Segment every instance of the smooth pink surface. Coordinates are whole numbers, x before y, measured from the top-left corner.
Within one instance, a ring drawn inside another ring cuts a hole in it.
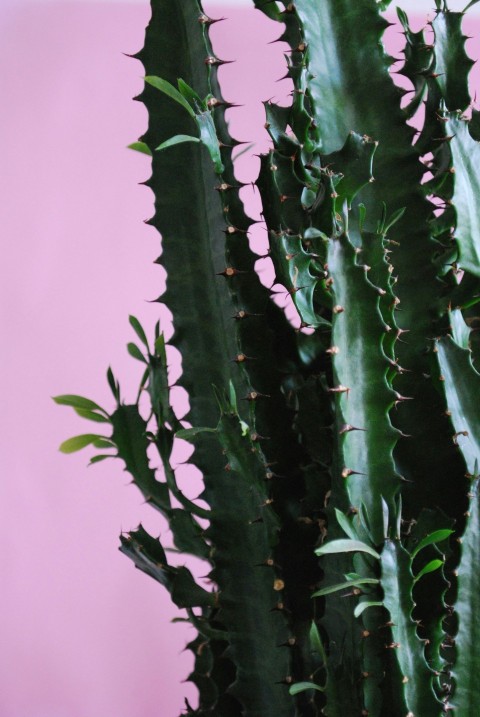
[[[149,4],[34,3],[16,0],[0,7],[0,144],[0,222],[3,238],[1,393],[4,411],[1,435],[0,525],[2,546],[0,604],[0,717],[177,717],[187,695],[195,705],[195,688],[180,684],[191,668],[190,654],[180,652],[194,633],[168,621],[177,614],[164,590],[137,570],[117,551],[118,533],[142,522],[153,534],[165,533],[165,527],[143,501],[117,463],[112,460],[86,470],[87,451],[66,458],[56,450],[61,440],[96,427],[79,419],[70,409],[55,407],[49,396],[70,392],[89,396],[110,409],[113,405],[104,374],[109,363],[120,378],[124,395],[133,400],[142,367],[126,355],[125,345],[133,336],[127,320],[129,312],[141,318],[151,335],[160,307],[146,302],[158,296],[163,287],[163,271],[151,263],[159,252],[159,237],[141,221],[153,212],[150,190],[136,185],[149,175],[148,160],[124,148],[146,128],[144,106],[129,99],[141,90],[142,66],[122,55],[141,48]],[[250,106],[231,112],[233,135],[257,142],[253,152],[266,150],[261,99],[286,97],[289,84],[273,82],[284,72],[281,46],[265,44],[276,37],[279,29],[251,10],[220,12],[205,2],[206,11],[235,19],[213,27],[217,54],[225,59],[244,58],[238,63],[221,69],[227,99]],[[255,159],[241,164],[241,178],[251,180],[256,172]]]

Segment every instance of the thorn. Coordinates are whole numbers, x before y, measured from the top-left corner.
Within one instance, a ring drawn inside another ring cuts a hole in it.
[[[356,597],[363,595],[363,591],[359,588],[353,588],[350,592],[342,594],[341,597],[343,598],[355,596]]]
[[[275,563],[273,559],[271,558],[269,558],[264,561],[261,563],[257,564],[256,563],[254,567],[275,567]]]
[[[344,467],[341,472],[342,479],[343,478],[347,478],[352,475],[366,475],[365,473],[357,471],[354,470],[346,467]]]
[[[396,339],[401,343],[407,344],[408,342],[403,341],[400,337],[402,334],[411,332],[409,331],[411,330],[399,329],[398,327],[396,334]]]
[[[265,394],[255,391],[250,391],[246,396],[241,399],[243,400],[252,401],[256,401],[257,399],[262,397],[269,398],[270,398],[270,395]]]
[[[198,18],[198,22],[204,25],[210,25],[219,22],[223,21],[227,18],[223,18],[213,19],[207,16],[206,14],[202,13]]]
[[[362,431],[366,431],[366,429],[362,428],[358,428],[353,426],[349,424],[344,424],[340,430],[338,435],[342,435],[348,432],[358,430]]]
[[[235,269],[234,267],[227,267],[221,272],[217,272],[216,275],[219,276],[221,275],[226,277],[229,278],[240,274],[244,274],[248,273],[248,272]]]
[[[341,385],[328,389],[328,392],[335,393],[343,393],[347,392],[348,394],[351,389],[342,385]]]
[[[404,401],[409,400],[413,400],[413,397],[407,397],[403,396],[399,393],[395,391],[394,390],[394,394],[396,398],[396,399],[394,403],[395,407],[397,407],[397,404]]]
[[[334,314],[338,314],[344,312],[345,308],[339,305],[335,305],[332,310]]]
[[[263,314],[255,313],[248,312],[242,309],[241,309],[234,315],[231,318],[238,320],[247,319],[245,318],[263,316]]]
[[[279,602],[272,608],[271,608],[270,612],[281,611],[281,612],[286,611],[284,612],[289,612],[286,608],[284,603],[283,602]]]
[[[247,234],[247,230],[242,230],[234,226],[230,225],[226,227],[226,229],[222,231],[226,234],[232,235],[236,233],[240,233]]]
[[[250,523],[247,524],[251,525],[261,523],[265,522],[264,521],[263,517],[260,516],[248,522]]]
[[[231,360],[232,362],[241,363],[251,360],[257,360],[253,357],[249,357],[243,353],[239,353],[232,359]]]
[[[269,439],[271,438],[262,436],[255,432],[254,432],[250,434],[250,438],[252,442],[258,442],[264,440],[271,440]]]
[[[459,445],[458,442],[457,438],[461,435],[467,437],[469,436],[469,432],[465,430],[464,431],[460,431],[455,433],[452,438],[453,438],[453,442],[455,445]]]
[[[337,346],[332,346],[326,350],[327,355],[328,354],[335,355],[339,353],[340,351],[339,347]]]
[[[297,639],[294,637],[290,637],[286,642],[279,645],[279,647],[292,647],[296,645]]]
[[[228,102],[224,100],[219,100],[213,96],[207,101],[207,105],[210,109],[221,106],[226,109],[242,107],[243,105]]]
[[[235,61],[228,61],[222,60],[214,56],[208,56],[204,61],[206,65],[213,66],[220,66],[226,64],[230,64],[234,62]]]

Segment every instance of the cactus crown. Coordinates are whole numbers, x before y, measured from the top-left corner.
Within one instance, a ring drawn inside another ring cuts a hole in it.
[[[167,272],[167,289],[161,298],[175,317],[172,343],[182,354],[181,384],[189,393],[188,423],[179,419],[171,405],[164,338],[157,323],[153,346],[136,318],[129,319],[140,344],[128,344],[129,353],[145,365],[136,403],[122,402],[118,381],[107,372],[116,405],[112,413],[77,395],[59,396],[56,402],[73,407],[82,417],[111,426],[110,435],[86,434],[64,442],[65,453],[91,444],[108,452],[93,456],[92,463],[117,454],[149,504],[167,519],[177,550],[208,562],[210,587],[198,583],[188,569],[169,560],[161,543],[141,527],[121,536],[121,550],[165,588],[199,634],[188,646],[196,657],[191,679],[200,691],[198,707],[185,703],[188,714],[224,717],[355,717],[437,717],[447,710],[460,717],[476,717],[480,698],[478,667],[480,579],[475,568],[480,558],[480,500],[477,486],[480,449],[478,342],[473,331],[480,294],[480,119],[470,100],[462,13],[450,12],[442,0],[427,31],[412,31],[406,13],[397,10],[405,41],[399,71],[414,89],[404,91],[392,81],[392,60],[382,47],[387,0],[297,0],[294,4],[255,0],[255,6],[280,24],[281,39],[288,43],[287,73],[294,86],[290,107],[264,103],[272,148],[262,159],[258,180],[275,279],[289,294],[300,318],[295,329],[258,278],[247,235],[252,222],[244,211],[234,170],[235,141],[229,134],[216,70],[224,61],[216,57],[208,36],[211,23],[197,0],[154,0],[144,48],[136,55],[145,68],[145,86],[140,98],[150,113],[148,131],[133,147],[151,156],[155,213],[150,222],[162,233],[162,264]],[[203,475],[202,503],[187,498],[178,486],[171,452],[178,439],[193,443],[191,462]],[[157,450],[164,470],[154,471],[146,454],[152,444]],[[423,106],[426,112],[418,132],[411,122]],[[138,405],[145,393],[149,401],[148,415]]]

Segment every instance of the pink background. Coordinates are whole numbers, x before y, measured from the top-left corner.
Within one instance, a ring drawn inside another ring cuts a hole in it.
[[[195,704],[195,688],[180,684],[191,668],[190,654],[181,651],[194,632],[169,622],[177,613],[162,587],[137,571],[117,550],[119,530],[134,528],[140,521],[155,535],[166,530],[154,512],[146,507],[115,460],[87,469],[88,451],[68,457],[57,452],[58,443],[74,434],[95,431],[96,425],[79,419],[71,409],[55,407],[50,396],[77,392],[113,409],[104,374],[109,363],[121,382],[124,396],[133,400],[142,367],[126,354],[125,344],[134,338],[127,319],[130,312],[141,318],[151,336],[160,309],[149,302],[163,289],[163,270],[151,263],[159,253],[159,236],[141,221],[152,214],[152,196],[147,188],[136,186],[149,175],[148,159],[124,148],[146,128],[144,106],[129,99],[141,90],[142,65],[123,56],[140,49],[149,12],[148,3],[38,2],[3,0],[0,10],[0,179],[1,189],[0,216],[3,238],[1,391],[4,413],[1,435],[0,527],[1,537],[0,717],[177,717],[186,695]],[[213,35],[218,56],[239,61],[222,69],[226,98],[249,107],[231,111],[232,132],[237,138],[255,141],[254,154],[267,148],[261,99],[286,97],[288,83],[274,83],[283,73],[282,46],[265,44],[278,35],[278,27],[250,9],[219,11],[206,1],[207,12],[233,19],[215,26]],[[254,179],[257,163],[251,158],[242,162],[240,179]],[[249,200],[251,214],[258,210],[255,200]]]

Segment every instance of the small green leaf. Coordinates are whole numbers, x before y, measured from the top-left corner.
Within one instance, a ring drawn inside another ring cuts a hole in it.
[[[100,455],[96,455],[91,458],[88,465],[92,465],[100,462],[108,458],[114,458],[115,456],[107,454],[98,454]]]
[[[127,350],[130,355],[134,358],[144,363],[148,363],[141,351],[136,344],[130,342],[130,343],[127,344]]]
[[[356,540],[338,539],[327,543],[321,547],[315,550],[316,555],[320,556],[330,554],[335,554],[349,552],[363,552],[369,554],[375,558],[380,560],[380,555],[372,548],[368,545],[360,541]]]
[[[412,552],[411,555],[412,561],[421,550],[429,545],[441,542],[447,539],[454,531],[449,529],[441,529],[431,533],[421,540]]]
[[[355,617],[359,617],[367,608],[372,607],[382,607],[384,603],[376,601],[362,601],[355,607],[354,614]]]
[[[212,114],[210,111],[206,111],[199,114],[195,117],[200,133],[201,140],[208,150],[210,154],[216,173],[220,174],[225,170],[222,161],[220,147]]]
[[[340,590],[349,588],[353,587],[357,587],[364,584],[379,584],[380,581],[378,579],[370,578],[361,578],[359,579],[351,580],[326,587],[314,593],[311,597],[317,597],[330,594],[336,592]]]
[[[463,317],[462,311],[460,309],[456,309],[449,312],[450,325],[452,338],[460,348],[469,350],[470,346],[470,338],[471,330],[466,323]]]
[[[443,560],[438,559],[434,559],[427,563],[414,578],[414,582],[416,582],[422,577],[427,574],[435,571],[439,569],[443,564]]]
[[[381,497],[382,512],[383,520],[383,524],[384,536],[386,539],[388,535],[389,519],[389,511],[388,506],[385,500]]]
[[[110,423],[109,419],[103,415],[86,409],[75,407],[74,410],[80,417],[100,423]]]
[[[152,156],[152,153],[148,145],[143,142],[139,141],[131,143],[126,147],[137,152],[145,154],[145,155]]]
[[[116,445],[109,439],[105,437],[98,437],[93,443],[94,447],[99,448],[116,448]]]
[[[325,651],[320,635],[318,628],[314,621],[312,621],[309,633],[310,644],[312,651],[317,653],[321,658],[323,663],[325,664],[327,660]]]
[[[61,395],[52,398],[56,403],[60,405],[64,405],[72,407],[76,409],[83,409],[91,411],[100,411],[107,415],[105,410],[101,408],[98,404],[88,399],[78,395],[73,395],[70,394],[66,395]]]
[[[107,380],[114,397],[118,403],[120,400],[120,388],[118,383],[115,379],[111,367],[108,367],[107,374]]]
[[[344,532],[353,540],[358,540],[357,532],[353,526],[351,522],[347,517],[342,511],[335,507],[335,515],[337,519],[337,522]]]
[[[82,434],[73,437],[65,441],[60,445],[59,449],[62,453],[69,454],[80,450],[87,446],[95,443],[101,439],[102,437],[96,434]]]
[[[310,690],[314,690],[324,692],[325,688],[311,682],[300,682],[290,686],[289,690],[289,694],[293,696],[305,691]]]
[[[144,78],[147,83],[164,93],[184,107],[190,115],[194,118],[195,114],[194,110],[185,98],[172,84],[167,81],[155,76],[147,76]]]
[[[165,141],[155,148],[155,151],[161,151],[170,147],[183,143],[188,142],[201,143],[201,139],[188,135],[184,135],[180,134],[173,137]]]
[[[129,322],[132,327],[140,340],[144,345],[148,352],[149,348],[148,340],[144,330],[139,321],[135,316],[131,315],[129,317]]]
[[[478,0],[471,0],[471,2],[466,6],[462,12],[462,14],[466,12],[468,9],[480,1]]]
[[[206,109],[206,104],[194,90],[182,79],[178,78],[177,82],[178,88],[183,97],[190,103],[193,108],[196,104],[199,109]]]

